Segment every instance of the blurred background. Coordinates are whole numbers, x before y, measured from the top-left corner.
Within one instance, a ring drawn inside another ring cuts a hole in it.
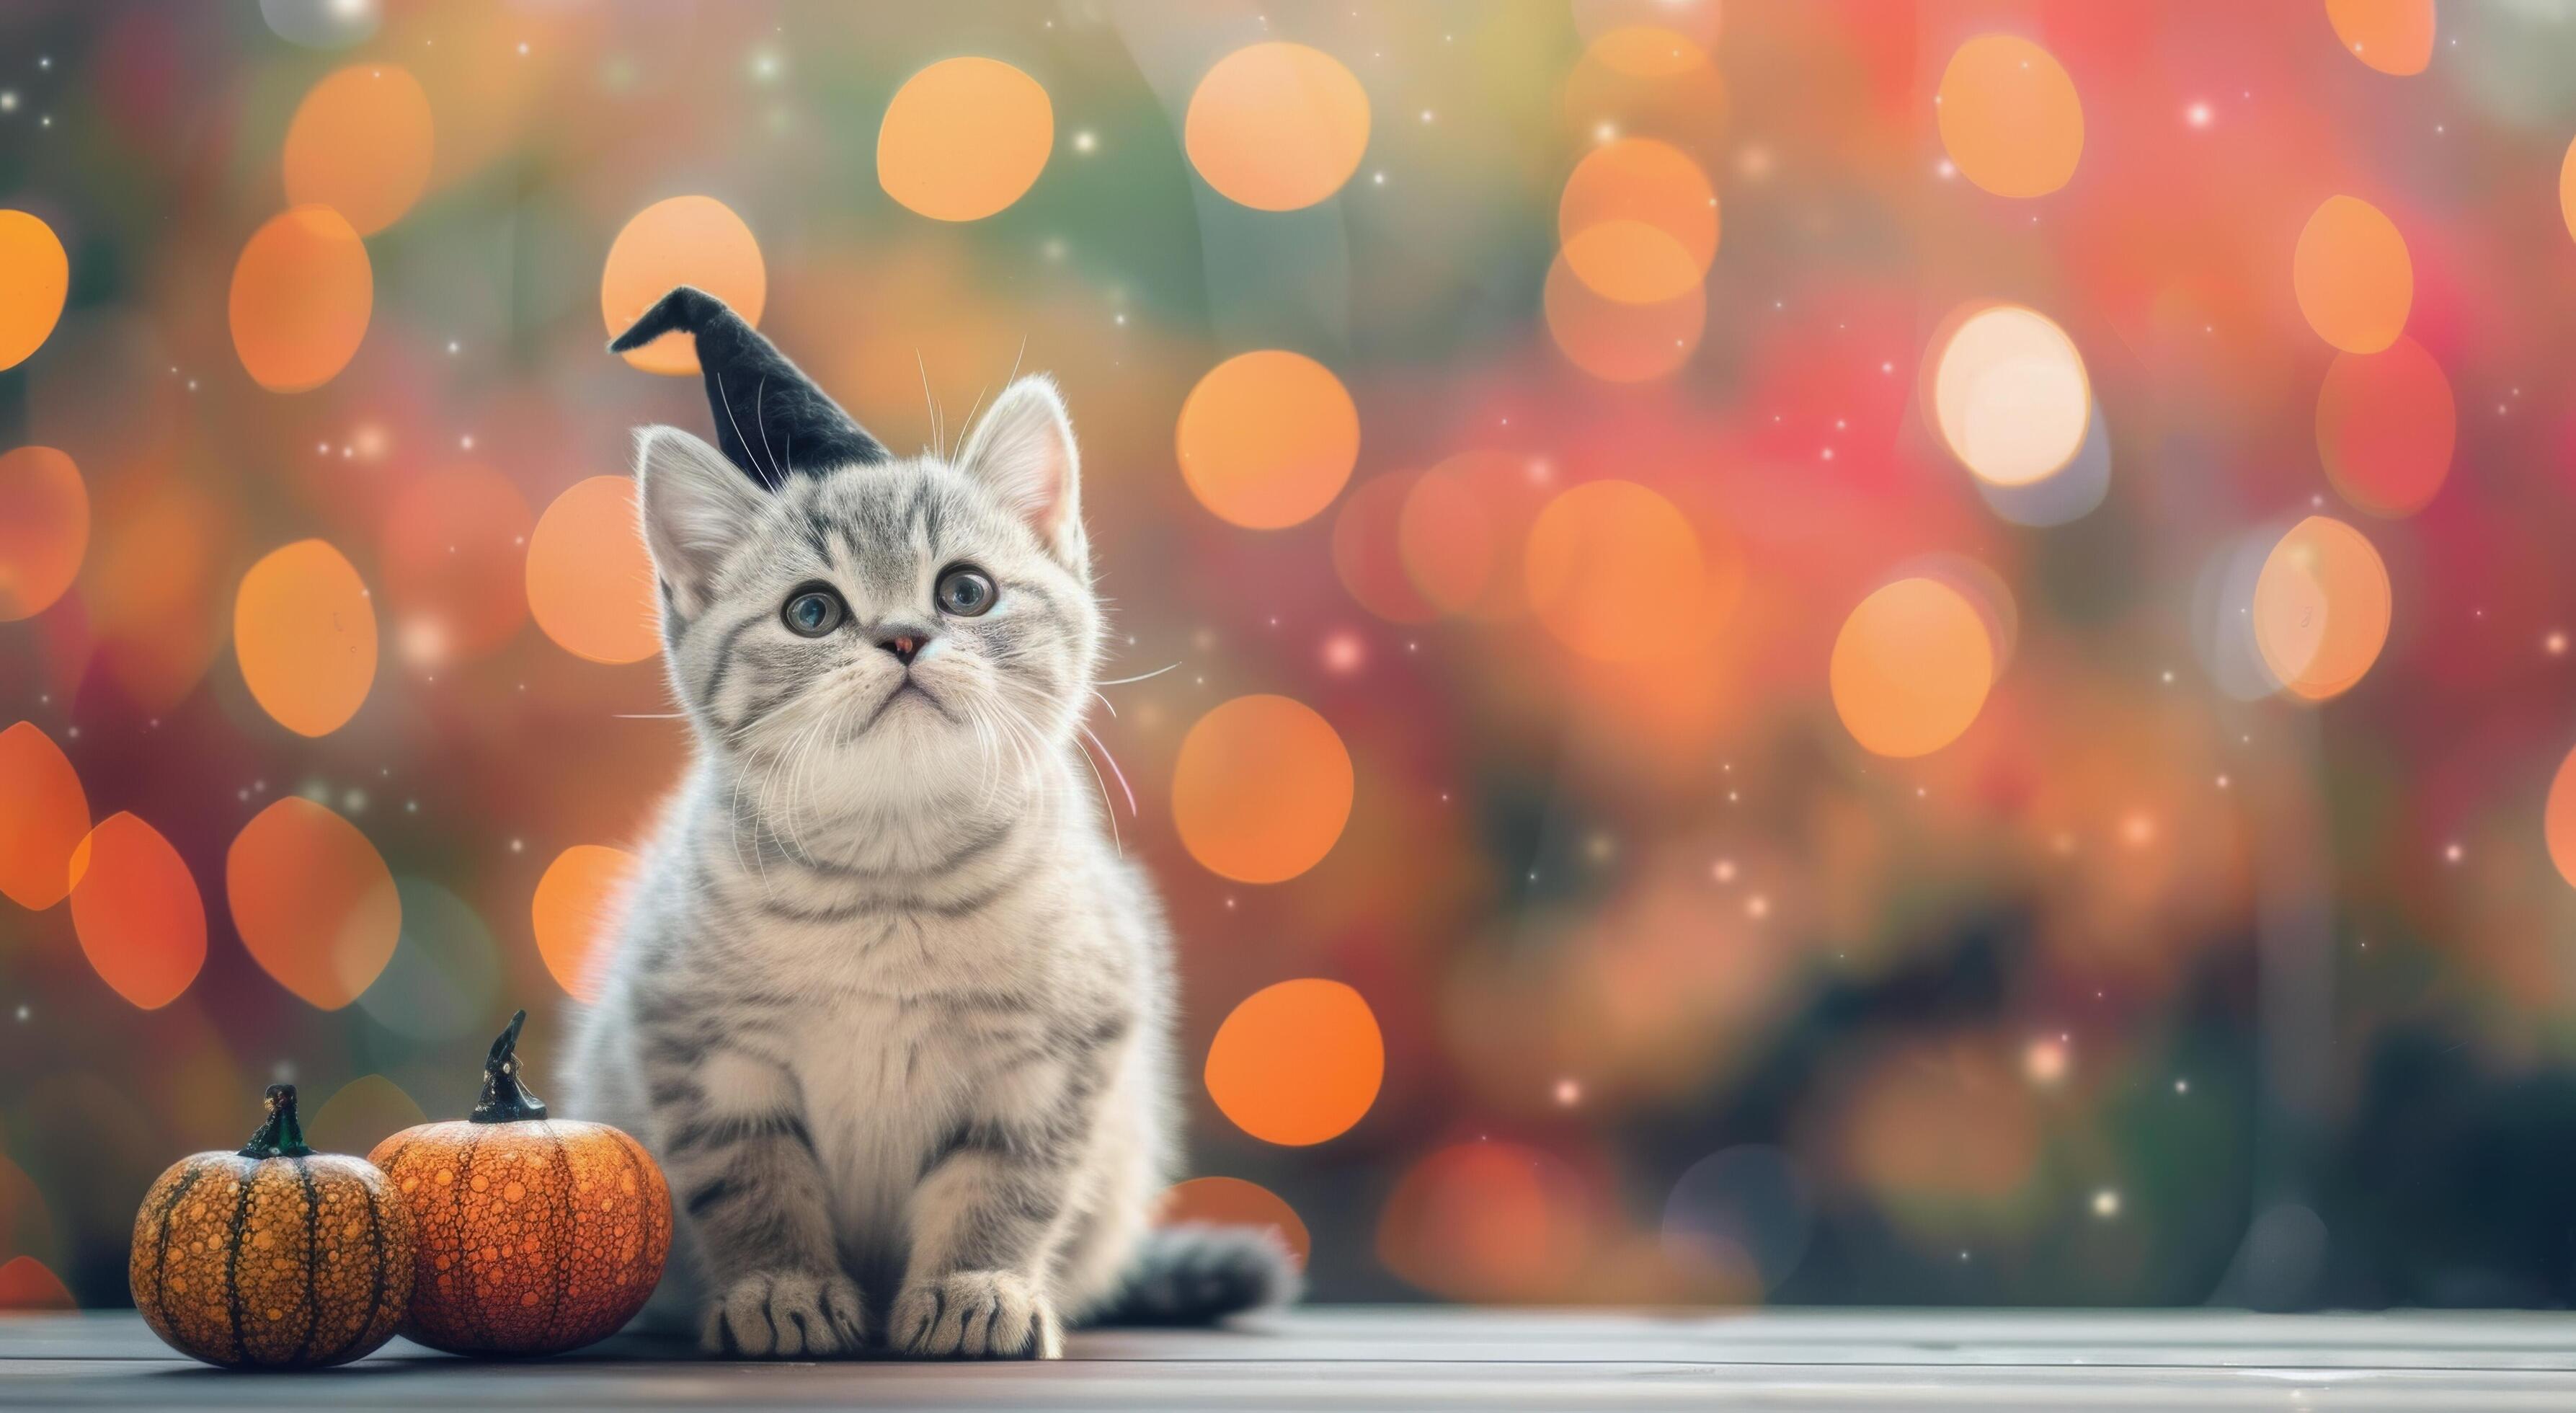
[[[604,339],[678,280],[722,294],[898,450],[955,438],[1014,369],[1054,372],[1074,409],[1115,654],[1086,745],[1123,847],[1160,879],[1180,935],[1191,1169],[1171,1211],[1280,1223],[1330,1301],[2564,1304],[2576,1284],[2576,796],[2571,353],[2576,353],[2576,13],[2536,0],[1900,4],[1665,0],[955,4],[19,0],[0,14],[0,712],[0,1032],[0,1305],[122,1304],[131,1215],[149,1179],[185,1151],[239,1145],[269,1081],[300,1084],[316,1142],[346,1151],[470,1105],[488,1039],[519,1005],[541,1094],[588,980],[596,919],[690,747],[661,678],[627,460],[636,423],[709,428],[686,345],[608,356]]]

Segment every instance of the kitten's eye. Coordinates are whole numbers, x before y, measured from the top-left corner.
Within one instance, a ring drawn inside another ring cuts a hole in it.
[[[790,630],[806,637],[821,637],[831,632],[842,623],[846,615],[845,607],[837,594],[826,588],[809,587],[798,592],[787,601],[782,610],[782,618]]]
[[[936,597],[939,608],[946,613],[957,616],[979,616],[990,610],[998,593],[994,584],[984,572],[971,566],[960,565],[951,568],[940,579],[936,587]]]

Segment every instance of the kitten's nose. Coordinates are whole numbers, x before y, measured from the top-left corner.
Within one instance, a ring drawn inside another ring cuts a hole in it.
[[[924,636],[914,632],[905,631],[890,633],[880,637],[877,645],[907,667],[913,662],[925,641]]]

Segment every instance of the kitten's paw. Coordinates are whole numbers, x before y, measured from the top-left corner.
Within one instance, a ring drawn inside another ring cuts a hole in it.
[[[1028,1278],[1012,1272],[968,1271],[909,1286],[896,1301],[889,1322],[889,1343],[894,1352],[914,1357],[1013,1358],[1057,1359],[1062,1357],[1062,1325],[1047,1299]]]
[[[819,1274],[799,1271],[755,1272],[738,1279],[707,1307],[702,1324],[701,1345],[708,1353],[747,1358],[825,1358],[857,1353],[863,1343],[865,1331],[864,1305],[858,1288],[842,1273]]]

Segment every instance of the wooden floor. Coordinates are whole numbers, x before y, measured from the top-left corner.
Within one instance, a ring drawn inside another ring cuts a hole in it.
[[[1062,1364],[736,1364],[645,1357],[657,1351],[629,1344],[536,1363],[477,1363],[433,1354],[401,1341],[345,1370],[285,1375],[232,1374],[197,1366],[161,1346],[130,1313],[0,1319],[0,1407],[764,1408],[845,1407],[1268,1409],[1711,1407],[1754,1409],[2576,1409],[2576,1315],[2522,1313],[2278,1316],[2217,1312],[2102,1313],[1902,1311],[1687,1313],[1547,1312],[1342,1307],[1303,1310],[1252,1328],[1215,1332],[1095,1332],[1076,1335]]]

